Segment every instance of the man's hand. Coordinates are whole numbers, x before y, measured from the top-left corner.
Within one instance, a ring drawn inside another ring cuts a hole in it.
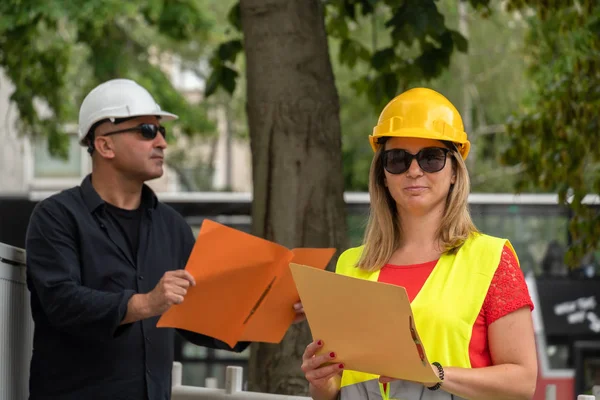
[[[182,303],[190,285],[195,286],[195,281],[192,275],[187,270],[176,270],[166,272],[153,290],[146,295],[147,306],[152,316],[161,315],[173,305]]]
[[[293,322],[294,324],[299,323],[305,320],[306,318],[303,307],[301,302],[299,302],[294,304],[294,309],[296,313],[296,316]]]
[[[178,304],[182,303],[190,285],[195,287],[195,281],[189,272],[183,270],[167,271],[153,290],[146,294],[136,294],[131,297],[128,302],[127,312],[120,324],[127,324],[160,315],[170,308],[174,304]]]

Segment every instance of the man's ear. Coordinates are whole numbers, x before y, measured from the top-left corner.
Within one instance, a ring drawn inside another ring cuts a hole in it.
[[[104,158],[111,159],[115,157],[114,146],[114,142],[109,138],[100,136],[95,138],[95,147],[96,151],[100,156]]]

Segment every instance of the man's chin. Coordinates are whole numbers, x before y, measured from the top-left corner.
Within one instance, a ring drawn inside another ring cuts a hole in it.
[[[147,174],[144,180],[144,181],[148,181],[153,180],[160,178],[164,175],[164,172],[162,168],[161,167],[160,171],[154,171],[151,173]]]

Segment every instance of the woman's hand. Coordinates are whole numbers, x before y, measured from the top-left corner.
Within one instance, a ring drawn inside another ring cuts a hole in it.
[[[307,319],[301,302],[298,302],[293,305],[293,307],[296,314],[293,323],[296,324],[302,322]]]
[[[317,355],[315,354],[323,345],[323,341],[318,340],[311,343],[307,346],[302,358],[303,362],[301,368],[304,373],[306,378],[312,387],[311,390],[314,398],[334,398],[339,390],[340,378],[344,367],[343,363],[333,362],[337,355],[333,352]]]

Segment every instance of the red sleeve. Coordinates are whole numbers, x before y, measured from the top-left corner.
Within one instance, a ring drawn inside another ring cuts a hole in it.
[[[488,326],[498,319],[520,308],[527,306],[533,311],[533,304],[522,272],[518,263],[517,259],[511,249],[506,244],[502,252],[500,262],[491,283],[482,308],[483,313],[485,317],[486,325]]]

